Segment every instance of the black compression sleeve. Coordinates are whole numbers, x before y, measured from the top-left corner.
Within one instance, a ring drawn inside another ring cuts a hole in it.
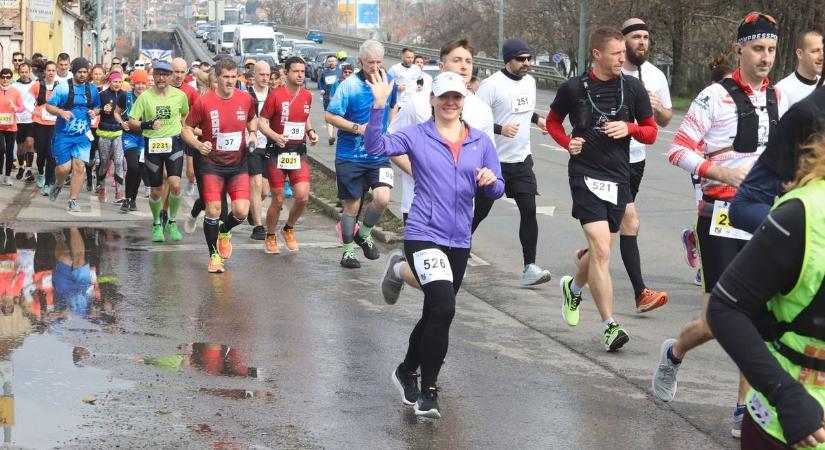
[[[498,124],[494,124],[494,134],[501,135],[502,127],[502,126]]]
[[[791,201],[774,210],[754,236],[725,272],[712,292],[707,315],[708,324],[717,340],[738,366],[752,386],[767,397],[771,404],[777,407],[779,419],[789,443],[793,444],[817,430],[822,424],[822,409],[818,402],[809,395],[801,385],[782,369],[768,350],[753,321],[765,312],[764,304],[780,291],[790,291],[798,278],[804,256],[805,228],[804,208],[799,201]]]

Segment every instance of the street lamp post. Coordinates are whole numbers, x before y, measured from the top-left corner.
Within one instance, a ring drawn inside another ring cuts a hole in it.
[[[112,53],[111,57],[114,58],[116,51],[116,9],[115,0],[112,0],[112,6],[111,4],[112,9],[111,14],[111,22],[112,44]]]
[[[578,73],[584,73],[587,69],[586,65],[587,28],[588,0],[580,0],[579,34],[579,40],[577,61]]]
[[[305,28],[308,29],[309,13],[309,0],[305,0]]]
[[[504,0],[499,0],[499,9],[498,32],[498,52],[499,58],[503,58],[503,53],[504,31]]]
[[[101,57],[101,51],[100,47],[101,35],[102,0],[97,0],[96,5],[96,25],[95,48],[95,57],[96,61],[100,61]]]

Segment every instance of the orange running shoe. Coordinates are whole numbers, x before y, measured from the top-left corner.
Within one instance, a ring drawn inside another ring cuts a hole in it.
[[[210,258],[210,261],[208,267],[208,273],[225,273],[225,268],[223,262],[223,260],[218,253],[213,253]]]
[[[231,238],[232,236],[230,232],[224,233],[219,233],[217,246],[218,252],[221,258],[227,260],[231,257],[233,249],[232,247]]]
[[[661,292],[645,288],[636,300],[636,313],[644,313],[665,305],[668,301],[668,294],[665,292]]]
[[[274,234],[267,234],[265,238],[265,253],[270,254],[279,254],[280,250],[277,241],[277,236]]]
[[[295,238],[294,234],[294,229],[290,228],[291,229],[282,229],[281,234],[284,240],[286,246],[290,251],[294,252],[299,250],[299,246]]]

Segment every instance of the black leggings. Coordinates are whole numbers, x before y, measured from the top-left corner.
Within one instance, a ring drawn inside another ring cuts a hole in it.
[[[124,149],[124,155],[127,162],[127,170],[125,178],[125,195],[128,200],[132,201],[136,200],[137,195],[141,180],[141,168],[142,164],[139,161],[138,148]]]
[[[0,166],[2,166],[5,158],[5,166],[4,175],[7,176],[11,175],[14,155],[13,155],[15,143],[16,132],[10,131],[0,131]]]
[[[427,241],[417,241],[405,240],[404,247],[407,260],[417,280],[421,283],[420,277],[415,267],[414,253],[427,249],[438,249],[447,256],[453,279],[452,283],[445,280],[432,281],[421,286],[424,296],[422,316],[410,334],[408,350],[403,363],[403,371],[412,373],[421,367],[421,387],[436,386],[437,377],[448,350],[450,326],[455,313],[455,297],[462,283],[470,251],[470,248],[449,248]]]
[[[55,163],[51,153],[52,139],[54,130],[54,126],[44,125],[37,123],[33,123],[35,149],[37,156],[37,167],[39,173],[45,175],[45,181],[47,185],[52,185],[55,180],[54,169],[55,171]]]
[[[86,165],[86,180],[87,186],[91,186],[93,178],[92,179],[93,168],[95,164],[95,159],[98,151],[99,141],[99,137],[96,133],[96,129],[91,129],[92,133],[94,134],[92,143],[90,151],[89,161]]]
[[[515,195],[514,199],[520,212],[520,217],[519,236],[522,247],[524,266],[535,263],[538,234],[538,226],[536,214],[536,207],[535,194],[520,193]],[[495,201],[491,199],[482,192],[477,192],[474,200],[475,206],[472,227],[473,234],[479,225],[488,215]]]

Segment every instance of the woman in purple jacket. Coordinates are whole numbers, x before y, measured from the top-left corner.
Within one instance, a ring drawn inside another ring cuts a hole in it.
[[[410,335],[408,351],[404,360],[393,372],[392,379],[401,392],[404,404],[415,405],[415,415],[433,418],[441,418],[437,397],[436,379],[448,349],[449,329],[455,310],[455,296],[460,287],[470,252],[474,197],[476,193],[496,199],[502,195],[504,188],[499,161],[492,141],[483,133],[468,126],[460,117],[467,91],[463,78],[456,73],[443,72],[433,80],[431,100],[434,120],[404,128],[382,138],[382,114],[392,88],[383,70],[369,81],[374,99],[373,107],[365,133],[365,148],[368,153],[378,156],[409,155],[415,179],[415,195],[405,227],[404,246],[407,264],[401,256],[391,259],[385,274],[401,285],[401,272],[411,273],[416,279],[409,281],[420,286],[425,296],[422,316]],[[421,387],[419,391],[416,370],[421,367]]]

